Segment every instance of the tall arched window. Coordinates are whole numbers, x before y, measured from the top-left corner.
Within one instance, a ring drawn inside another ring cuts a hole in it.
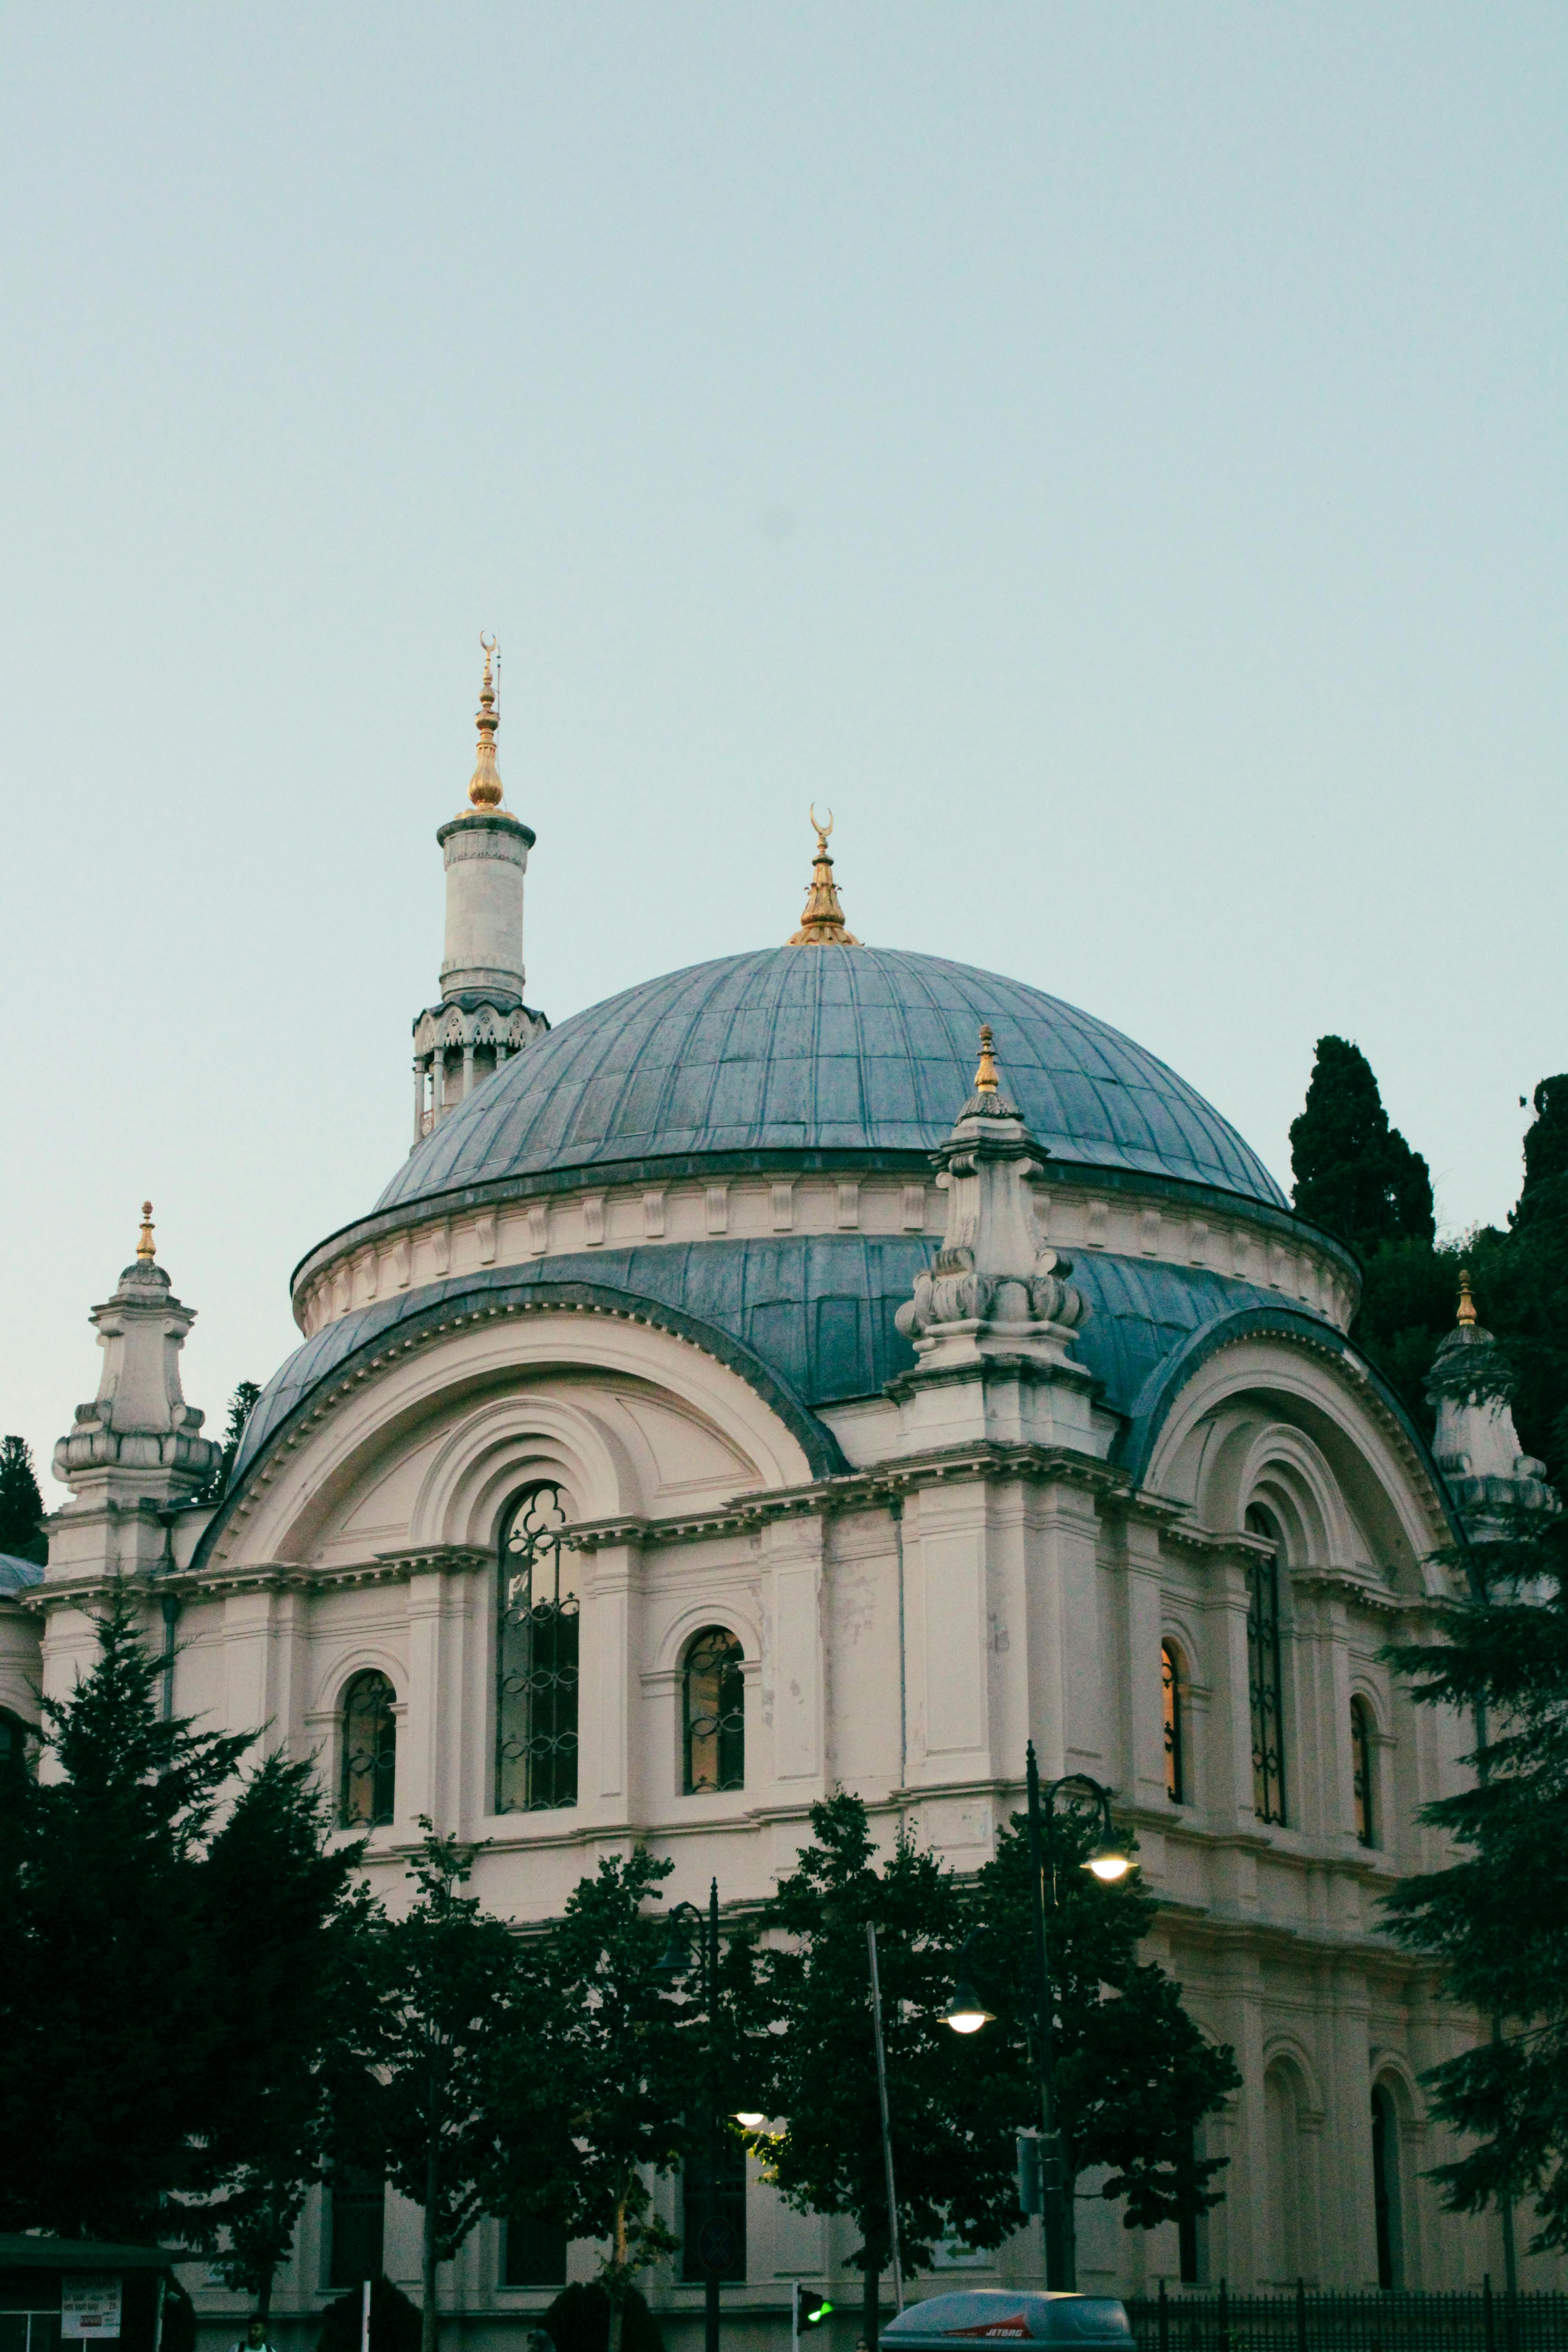
[[[1247,1645],[1255,1809],[1260,1822],[1283,1824],[1287,1818],[1279,1589],[1279,1533],[1266,1512],[1255,1505],[1246,1514],[1246,1531],[1268,1542],[1275,1549],[1266,1558],[1253,1557],[1248,1563]]]
[[[744,1784],[744,1730],[742,1654],[742,1643],[725,1629],[712,1626],[697,1634],[687,1654],[684,1675],[684,1784],[686,1793],[742,1789]]]
[[[503,1525],[500,1549],[497,1666],[496,1811],[502,1811],[559,1809],[578,1801],[579,1607],[572,1579],[572,1554],[564,1535],[566,1517],[559,1487],[545,1483],[519,1496]]]
[[[1376,1844],[1373,1731],[1371,1711],[1366,1700],[1359,1695],[1352,1698],[1350,1709],[1352,1773],[1352,1798],[1354,1831],[1359,1843],[1369,1849]]]
[[[342,1722],[342,1755],[341,1819],[344,1825],[363,1827],[391,1823],[395,1814],[396,1733],[394,1687],[384,1674],[373,1670],[357,1675],[348,1685],[343,1700]]]
[[[1379,2083],[1372,2091],[1371,2114],[1375,2230],[1379,2288],[1389,2291],[1404,2284],[1401,2240],[1399,2121],[1394,2096],[1386,2084]]]
[[[1162,1644],[1162,1693],[1166,1790],[1169,1801],[1178,1805],[1185,1801],[1181,1654],[1169,1640]]]

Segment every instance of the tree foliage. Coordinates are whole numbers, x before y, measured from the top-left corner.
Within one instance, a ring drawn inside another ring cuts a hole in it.
[[[1438,2065],[1427,2077],[1436,2112],[1473,2145],[1436,2172],[1453,2210],[1478,2210],[1493,2199],[1536,2202],[1540,2246],[1568,2247],[1568,1528],[1560,1514],[1521,1514],[1507,1534],[1466,1557],[1479,1589],[1473,1598],[1447,1606],[1436,1642],[1391,1646],[1385,1655],[1408,1679],[1416,1703],[1458,1708],[1476,1720],[1475,1785],[1426,1805],[1421,1818],[1453,1840],[1459,1857],[1446,1868],[1408,1878],[1385,1899],[1395,1936],[1409,1948],[1438,1956],[1450,1996],[1500,2021],[1496,2038]]]
[[[842,1792],[811,1808],[814,1844],[803,1849],[764,1917],[781,1940],[756,1954],[757,2104],[780,2120],[777,2129],[752,2136],[769,2179],[800,2210],[849,2215],[860,2234],[867,2342],[876,2342],[879,2284],[891,2250],[874,2052],[867,1924],[877,1927],[901,2252],[909,2269],[929,2265],[935,2245],[955,2226],[973,2245],[994,2247],[1018,2223],[1013,2143],[993,2074],[941,2020],[967,1923],[956,1879],[906,1833],[879,1857],[860,1798]]]
[[[219,1461],[202,1487],[190,1498],[195,1503],[215,1504],[222,1500],[227,1490],[248,1418],[262,1392],[259,1384],[243,1380],[236,1387],[228,1405],[225,1438]]]
[[[47,1539],[42,1526],[44,1507],[34,1467],[30,1446],[20,1435],[0,1436],[0,1551],[41,1566],[47,1561]]]
[[[1388,1242],[1409,1239],[1431,1243],[1436,1230],[1428,1164],[1390,1124],[1371,1065],[1356,1045],[1334,1035],[1320,1037],[1304,1108],[1290,1127],[1295,1204],[1300,1213],[1335,1234],[1365,1258]]]
[[[437,2269],[454,2256],[478,2220],[504,2204],[508,2137],[506,2108],[497,2095],[507,2055],[515,2049],[524,2012],[525,1984],[517,1940],[510,1928],[460,1890],[470,1875],[474,1853],[422,1821],[425,1841],[408,1873],[417,1891],[410,1908],[395,1919],[381,1918],[362,1947],[353,2066],[339,2085],[338,2125],[347,2150],[382,2167],[396,2189],[421,2207],[424,2352],[434,2352],[437,2330]]]
[[[1082,1867],[1098,1827],[1063,1812],[1053,1822],[1058,1900],[1048,1930],[1048,1966],[1054,2000],[1054,2088],[1068,2183],[1087,2169],[1109,2168],[1099,2195],[1125,2202],[1124,2225],[1131,2229],[1198,2215],[1218,2200],[1215,2179],[1227,2159],[1196,2156],[1194,2130],[1241,2081],[1231,2049],[1207,2043],[1182,2006],[1180,1987],[1156,1965],[1137,1958],[1157,1907],[1132,1874],[1108,1885]],[[987,2057],[1013,2086],[1008,2125],[1016,2130],[1038,2118],[1029,2051],[1038,2015],[1029,1968],[1021,1963],[1032,1938],[1032,1869],[1026,1817],[1016,1815],[978,1881],[977,1981],[998,2021]]]
[[[670,1988],[660,1968],[668,1939],[668,1924],[642,1908],[674,1866],[639,1849],[603,1858],[595,1875],[578,1882],[560,1919],[531,1955],[529,2034],[503,2056],[497,2092],[513,2120],[515,2137],[505,2204],[550,2215],[572,2236],[607,2242],[602,2277],[609,2299],[612,2346],[619,2349],[628,2290],[640,2272],[679,2246],[654,2210],[648,2175],[667,2174],[680,2165],[695,2144],[698,2118],[690,2113],[702,2075],[702,2050],[694,2041],[689,2002]]]
[[[246,1782],[207,1858],[203,1900],[214,1972],[208,1991],[225,2051],[223,2094],[210,2139],[215,2168],[226,2185],[216,2212],[225,2234],[216,2266],[268,2316],[274,2276],[288,2258],[304,2197],[331,2158],[331,2081],[354,2023],[357,1955],[375,1910],[358,1874],[363,1846],[336,1841],[331,1811],[309,1759],[292,1763],[276,1750]]]
[[[878,1927],[900,2243],[910,2268],[929,2264],[935,2243],[953,2229],[973,2246],[993,2247],[1023,2221],[1016,2195],[1015,2134],[1040,2121],[1030,2035],[1036,2025],[1030,1869],[1025,1822],[1016,1820],[971,1892],[905,1834],[884,1858],[875,1853],[862,1801],[843,1793],[812,1809],[814,1836],[766,1916],[784,1942],[756,1954],[756,2017],[768,2029],[765,2103],[784,2121],[753,2140],[784,2196],[805,2210],[851,2214],[861,2232],[868,2341],[874,2341],[876,2279],[889,2260],[889,2242],[868,1997],[866,1922]],[[1220,2160],[1194,2157],[1193,2129],[1239,2080],[1230,2051],[1208,2046],[1182,2009],[1178,1986],[1135,1954],[1155,1906],[1130,1883],[1109,1887],[1079,1868],[1089,1834],[1068,1819],[1058,1824],[1062,1896],[1051,1943],[1057,2102],[1070,2175],[1108,2165],[1105,2197],[1126,2200],[1128,2227],[1147,2226],[1210,2206]],[[972,2037],[958,2037],[942,2021],[964,1938],[973,1930],[973,1966],[996,2024]]]
[[[348,1884],[355,1854],[334,1854],[307,1769],[270,1759],[236,1786],[252,1736],[207,1733],[162,1713],[162,1665],[142,1641],[136,1592],[125,1585],[112,1592],[98,1630],[98,1657],[68,1698],[43,1702],[43,1732],[58,1777],[12,1783],[0,1816],[0,2226],[136,2241],[176,2237],[210,2250],[231,2223],[244,2234],[267,2198],[297,2202],[310,2162],[308,2126],[332,2013],[314,2001],[330,1981],[337,1939],[354,1908]],[[245,2283],[260,2287],[259,2261]]]

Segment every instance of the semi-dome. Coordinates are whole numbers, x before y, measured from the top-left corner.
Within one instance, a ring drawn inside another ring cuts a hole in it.
[[[1235,1129],[1167,1066],[1110,1025],[1027,984],[926,954],[851,946],[814,949],[791,946],[703,962],[635,987],[569,1018],[489,1078],[417,1147],[376,1204],[384,1212],[494,1181],[730,1155],[927,1153],[944,1138],[971,1087],[979,1024],[990,1023],[1006,1087],[1033,1132],[1058,1160],[1196,1182],[1279,1208],[1287,1205],[1277,1184]]]

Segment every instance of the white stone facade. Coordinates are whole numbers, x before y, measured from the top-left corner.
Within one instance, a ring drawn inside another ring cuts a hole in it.
[[[1179,1185],[1047,1166],[1006,1103],[975,1097],[930,1171],[871,1164],[531,1180],[383,1213],[311,1253],[296,1275],[294,1312],[309,1337],[395,1293],[429,1308],[343,1352],[270,1428],[219,1512],[186,1502],[211,1454],[184,1426],[175,1362],[189,1315],[162,1291],[148,1312],[97,1311],[114,1353],[99,1400],[57,1461],[75,1496],[53,1521],[48,1574],[36,1591],[0,1599],[0,1692],[66,1691],[93,1650],[92,1611],[116,1573],[144,1580],[151,1636],[163,1644],[177,1612],[176,1710],[316,1757],[330,1789],[343,1785],[344,1700],[356,1675],[385,1676],[396,1734],[392,1818],[370,1832],[373,1879],[395,1906],[421,1815],[482,1847],[474,1885],[490,1908],[522,1924],[549,1918],[600,1856],[640,1839],[676,1862],[669,1898],[701,1899],[712,1877],[731,1916],[762,1905],[805,1838],[810,1804],[839,1786],[863,1795],[884,1837],[909,1823],[961,1874],[977,1869],[1020,1799],[1028,1739],[1047,1777],[1081,1769],[1112,1787],[1161,1910],[1148,1949],[1178,1977],[1202,2029],[1236,2047],[1244,2084],[1205,2137],[1231,2163],[1195,2252],[1199,2277],[1233,2285],[1375,2286],[1373,2096],[1391,2102],[1394,2269],[1407,2286],[1468,2286],[1503,2272],[1497,2221],[1446,2218],[1422,2174],[1447,2152],[1419,2077],[1478,2031],[1380,1931],[1378,1895],[1439,1853],[1417,1810],[1457,1782],[1468,1727],[1408,1706],[1377,1654],[1427,1626],[1454,1522],[1422,1443],[1345,1339],[1356,1291],[1345,1254],[1275,1209]],[[619,1244],[687,1249],[821,1234],[900,1236],[944,1247],[902,1318],[917,1363],[882,1391],[797,1411],[734,1349],[653,1301],[509,1288],[494,1276]],[[574,1801],[497,1811],[503,1541],[515,1502],[542,1482],[557,1489],[570,1527],[580,1674]],[[1183,1357],[1153,1403],[1136,1463],[1081,1356],[1083,1307],[1064,1248],[1131,1276],[1141,1265],[1202,1268],[1239,1312]],[[855,2333],[851,2231],[790,2212],[757,2180],[748,2189],[746,2283],[725,2286],[726,2326],[782,2345],[790,2279],[831,2279]],[[686,1792],[682,1682],[694,1637],[718,1626],[741,1645],[744,1785]],[[552,2291],[503,2284],[500,2225],[484,2223],[449,2272],[449,2309],[474,2345],[507,2344]],[[1132,2293],[1181,2274],[1176,2229],[1129,2233],[1101,2200],[1079,2207],[1079,2284]],[[318,2198],[275,2307],[286,2325],[322,2305],[331,2257]],[[1023,2284],[1041,2277],[1037,2223],[964,2277]],[[678,2342],[694,2342],[702,2291],[660,2273],[652,2290]],[[387,2269],[417,2278],[416,2216],[388,2200]],[[1262,1592],[1278,1611],[1278,1712],[1258,1765],[1258,1678],[1274,1675]],[[238,2305],[204,2288],[202,2310],[226,2341]],[[121,1426],[138,1415],[159,1442],[143,1462]],[[448,932],[448,964],[470,978],[478,957]],[[1525,2284],[1556,2284],[1555,2265],[1524,2260]]]

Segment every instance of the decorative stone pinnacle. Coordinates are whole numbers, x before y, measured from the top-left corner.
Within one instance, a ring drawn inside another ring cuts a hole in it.
[[[1022,1118],[1017,1107],[1003,1095],[1000,1088],[999,1075],[994,1054],[993,1033],[989,1024],[983,1024],[980,1030],[980,1057],[973,1082],[973,1090],[960,1114],[960,1120],[980,1117],[999,1119],[1018,1120]]]
[[[1457,1318],[1458,1326],[1461,1328],[1474,1327],[1478,1320],[1468,1268],[1459,1269],[1459,1302]]]
[[[486,657],[476,723],[479,731],[476,766],[468,788],[469,803],[478,810],[485,811],[500,806],[504,790],[496,764],[495,737],[499,725],[496,688],[492,675],[492,656],[495,659],[495,675],[499,677],[499,645],[494,635],[487,639],[481,631],[479,640]]]
[[[788,945],[858,945],[861,943],[847,931],[833,877],[833,861],[826,846],[835,823],[830,810],[825,825],[816,818],[813,803],[809,819],[816,832],[817,843],[801,929],[789,939]]]
[[[148,1199],[142,1202],[142,1220],[135,1255],[139,1261],[149,1262],[154,1260],[155,1253],[152,1219],[153,1203]]]

